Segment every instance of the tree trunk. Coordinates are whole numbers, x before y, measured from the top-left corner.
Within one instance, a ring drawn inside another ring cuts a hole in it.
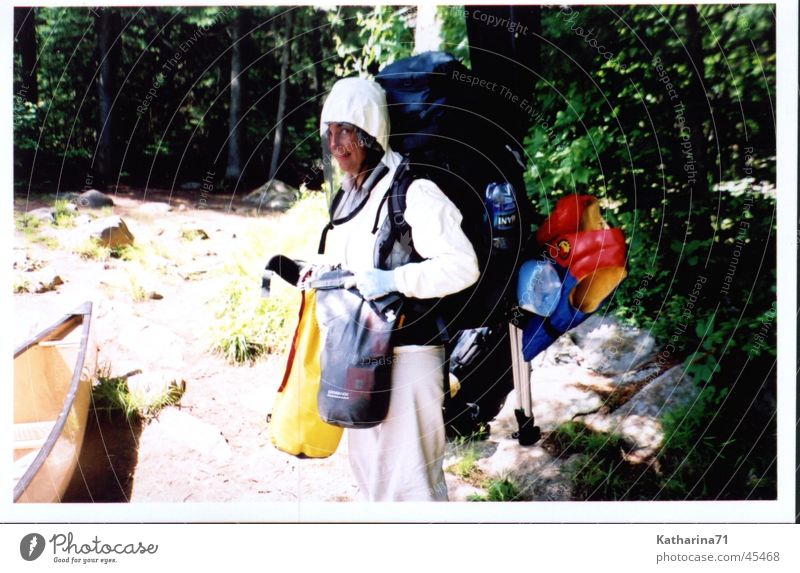
[[[273,180],[277,172],[282,142],[283,128],[283,124],[287,95],[287,80],[290,62],[290,44],[293,32],[293,11],[288,11],[286,18],[286,39],[283,48],[281,70],[280,89],[278,110],[275,131],[272,156],[269,174],[269,181]]]
[[[36,8],[18,8],[14,7],[15,37],[21,59],[22,67],[20,77],[21,83],[15,95],[28,102],[35,104],[38,100],[38,86],[36,69],[37,55],[37,46],[35,26],[35,20]]]
[[[118,36],[120,18],[119,13],[110,8],[105,8],[98,19],[98,47],[100,62],[100,73],[98,77],[98,93],[99,111],[98,142],[96,160],[96,168],[97,176],[95,180],[101,186],[106,186],[113,176],[113,155],[112,122],[111,107],[114,90],[114,75],[116,67],[116,60],[114,46]]]
[[[496,6],[481,6],[481,16],[492,15],[499,21],[514,23],[513,28],[490,26],[473,16],[472,6],[467,7],[466,20],[472,70],[476,76],[503,87],[485,95],[493,102],[487,107],[494,110],[495,120],[509,132],[520,147],[529,129],[531,118],[520,103],[524,100],[531,102],[536,80],[536,71],[540,70],[541,18],[541,6]]]
[[[323,104],[324,71],[322,64],[322,43],[320,27],[315,24],[311,34],[311,40],[314,57],[314,71],[313,86],[317,104],[317,112],[316,116],[320,118]]]
[[[240,131],[238,126],[241,116],[241,41],[241,16],[238,12],[231,25],[231,40],[232,44],[231,55],[230,90],[229,128],[227,167],[225,174],[226,180],[233,181],[238,180],[241,176]]]
[[[436,51],[440,50],[443,42],[442,33],[442,23],[438,15],[438,6],[429,4],[422,4],[417,7],[416,17],[415,42],[414,53],[418,54],[428,51]]]

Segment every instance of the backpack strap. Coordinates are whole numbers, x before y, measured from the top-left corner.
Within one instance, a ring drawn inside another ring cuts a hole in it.
[[[407,205],[407,191],[412,182],[417,178],[417,174],[411,169],[408,156],[404,158],[397,169],[394,179],[377,209],[372,231],[373,235],[377,233],[383,204],[387,202],[387,217],[389,221],[389,234],[382,243],[377,254],[376,268],[385,268],[385,263],[394,245],[406,234],[411,237],[410,233],[411,229],[404,216]],[[413,251],[413,242],[409,244]]]
[[[323,228],[318,248],[318,254],[323,254],[326,246],[327,233],[337,225],[345,223],[349,221],[353,218],[363,209],[370,197],[369,191],[388,173],[389,169],[386,165],[381,162],[373,169],[370,174],[364,182],[362,188],[368,191],[364,198],[354,210],[346,216],[334,220],[334,216],[344,193],[342,188],[339,189],[334,197],[329,210],[329,223]]]

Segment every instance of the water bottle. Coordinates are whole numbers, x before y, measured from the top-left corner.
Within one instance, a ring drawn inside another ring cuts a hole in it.
[[[485,201],[487,209],[487,215],[492,228],[492,248],[501,251],[511,251],[515,245],[513,239],[515,232],[518,233],[518,211],[514,188],[512,184],[508,182],[490,183],[487,187],[485,193]]]
[[[519,306],[523,309],[543,317],[550,316],[558,304],[561,294],[562,282],[553,264],[545,260],[529,260],[522,264],[518,275],[517,294]]]

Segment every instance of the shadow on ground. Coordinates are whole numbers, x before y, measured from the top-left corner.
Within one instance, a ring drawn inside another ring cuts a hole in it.
[[[138,446],[144,423],[138,418],[127,420],[122,412],[103,412],[91,411],[77,469],[64,495],[62,502],[83,503],[125,503],[130,501],[133,485],[133,478],[138,460]]]

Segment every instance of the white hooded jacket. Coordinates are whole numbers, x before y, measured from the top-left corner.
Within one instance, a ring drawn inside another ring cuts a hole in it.
[[[472,285],[479,277],[478,261],[473,248],[460,226],[462,216],[457,208],[431,180],[417,179],[408,187],[405,219],[411,227],[415,250],[426,260],[404,265],[394,270],[395,282],[399,292],[408,297],[424,299],[441,297],[458,292]],[[382,161],[390,170],[372,189],[369,198],[360,212],[347,222],[336,226],[328,232],[323,260],[326,264],[340,264],[349,271],[357,272],[373,268],[376,235],[373,231],[377,210],[381,209],[378,221],[378,228],[384,222],[388,208],[382,200],[403,157],[389,148],[390,127],[384,92],[378,84],[367,79],[347,78],[336,82],[322,109],[320,132],[324,136],[331,122],[350,123],[360,128],[375,138],[385,151]]]

